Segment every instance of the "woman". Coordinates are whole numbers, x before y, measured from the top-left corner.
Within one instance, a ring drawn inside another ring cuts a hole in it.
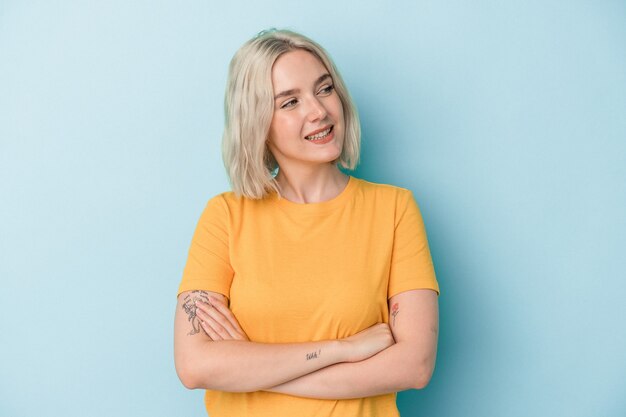
[[[225,103],[224,158],[234,191],[210,199],[196,227],[179,292],[175,323],[175,361],[178,374],[185,387],[206,389],[205,402],[209,416],[398,416],[394,393],[401,390],[422,388],[428,383],[434,367],[438,332],[437,285],[420,213],[410,191],[396,187],[370,183],[344,174],[338,166],[353,170],[359,158],[360,130],[357,114],[342,79],[325,51],[313,41],[293,32],[272,30],[260,34],[240,48],[231,62]]]

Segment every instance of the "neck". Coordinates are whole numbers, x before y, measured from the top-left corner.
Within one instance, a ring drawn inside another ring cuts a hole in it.
[[[315,203],[327,201],[332,199],[339,195],[345,188],[349,180],[348,176],[340,171],[336,164],[329,164],[323,167],[318,166],[312,170],[286,171],[280,168],[276,180],[280,188],[281,197],[285,198],[290,201],[298,203]]]

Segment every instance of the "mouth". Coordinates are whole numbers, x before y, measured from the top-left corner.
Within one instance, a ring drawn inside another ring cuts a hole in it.
[[[326,138],[330,135],[334,128],[333,124],[330,126],[313,132],[309,135],[304,137],[306,140],[311,141],[318,141],[322,140]]]

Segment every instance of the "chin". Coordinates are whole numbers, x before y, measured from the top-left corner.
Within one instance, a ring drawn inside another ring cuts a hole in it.
[[[342,149],[338,149],[340,150],[330,153],[329,153],[323,158],[325,162],[332,163],[337,162],[340,158],[342,153]]]

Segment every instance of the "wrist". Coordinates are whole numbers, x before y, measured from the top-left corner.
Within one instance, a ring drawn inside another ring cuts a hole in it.
[[[344,362],[354,362],[353,351],[353,347],[350,341],[344,339],[340,339],[331,341],[333,344],[333,348],[336,353],[337,351],[337,359],[338,357],[337,363]]]

